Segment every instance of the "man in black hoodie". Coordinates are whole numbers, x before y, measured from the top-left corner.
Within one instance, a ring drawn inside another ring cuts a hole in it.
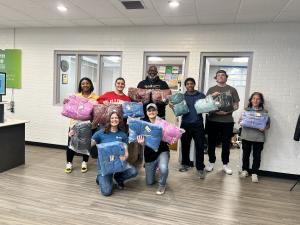
[[[148,75],[145,80],[142,81],[138,84],[137,88],[146,89],[159,89],[163,90],[165,89],[169,89],[169,88],[168,84],[164,81],[160,80],[158,73],[157,67],[153,65],[154,66],[150,66],[148,70]],[[164,119],[165,117],[165,111],[166,103],[156,103],[158,110],[158,116]],[[144,105],[144,112],[146,112],[146,105],[149,103],[145,104]],[[151,95],[150,102],[151,104],[152,102],[152,97]]]

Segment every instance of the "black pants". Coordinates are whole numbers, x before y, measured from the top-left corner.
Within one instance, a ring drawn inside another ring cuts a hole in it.
[[[181,138],[182,160],[181,164],[184,165],[189,166],[193,166],[193,164],[190,160],[190,147],[192,138],[193,138],[195,143],[196,159],[196,166],[197,170],[202,170],[205,168],[204,161],[204,129],[203,124],[183,124],[182,123],[181,128],[185,129],[185,134],[184,132]]]
[[[216,159],[215,150],[217,143],[218,135],[221,139],[222,147],[222,151],[221,156],[223,164],[225,164],[229,163],[230,147],[233,130],[234,123],[232,122],[227,123],[221,122],[207,121],[207,125],[208,143],[208,148],[209,162],[211,163],[215,163]]]
[[[243,163],[242,170],[250,171],[249,170],[249,161],[252,148],[253,146],[253,156],[252,173],[256,175],[260,166],[261,158],[261,153],[263,149],[264,142],[256,142],[244,140],[242,140],[243,158]]]

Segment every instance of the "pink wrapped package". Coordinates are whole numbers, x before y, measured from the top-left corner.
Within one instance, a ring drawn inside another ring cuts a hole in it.
[[[94,105],[93,112],[93,121],[92,123],[94,126],[99,124],[101,125],[105,125],[107,122],[109,115],[114,111],[118,112],[121,116],[122,114],[122,105],[118,104],[108,104],[110,105],[96,104],[98,105]]]
[[[167,102],[165,101],[169,98],[168,97],[172,95],[171,89],[159,90],[161,89],[153,89],[152,92],[152,99],[154,103],[156,103]]]
[[[87,99],[79,96],[71,95],[73,96],[68,97],[68,102],[66,102],[63,106],[63,108],[62,115],[72,119],[84,121],[92,119],[91,118],[91,116],[94,104]]]
[[[149,89],[133,88],[132,87],[128,89],[128,95],[131,99],[132,101],[137,102],[148,103],[150,100],[150,96],[151,90]]]
[[[155,121],[155,125],[156,124],[162,127],[163,133],[162,141],[167,142],[167,143],[172,144],[176,142],[180,139],[182,135],[185,131],[185,130],[178,127],[173,124],[170,123],[165,120],[161,119],[162,118],[157,117]]]

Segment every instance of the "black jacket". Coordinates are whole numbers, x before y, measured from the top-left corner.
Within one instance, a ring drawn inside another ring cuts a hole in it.
[[[147,78],[139,83],[137,87],[137,88],[146,89],[159,89],[163,90],[165,89],[169,89],[169,88],[168,84],[164,81],[160,80],[158,76],[153,79],[152,81],[147,75]],[[156,103],[158,110],[158,116],[162,118],[165,118],[165,110],[166,104],[164,103],[158,103],[157,105]],[[146,111],[145,109],[147,104],[144,104],[144,110],[146,116]],[[151,104],[152,102],[152,97],[151,95],[150,102]]]
[[[299,141],[300,139],[300,115],[299,115],[296,127],[294,135],[294,139],[295,141]]]

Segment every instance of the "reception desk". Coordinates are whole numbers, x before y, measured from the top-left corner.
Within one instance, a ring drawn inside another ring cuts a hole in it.
[[[0,172],[2,172],[18,166],[25,164],[25,123],[27,123],[30,121],[23,120],[11,119],[4,122],[5,123],[0,123]]]

